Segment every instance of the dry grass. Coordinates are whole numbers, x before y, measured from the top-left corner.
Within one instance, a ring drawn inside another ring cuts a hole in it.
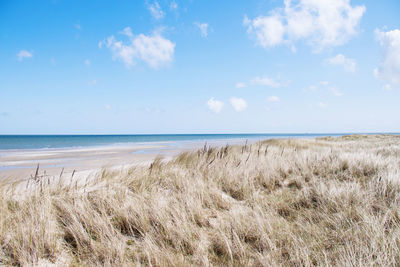
[[[308,140],[272,140],[250,145],[216,148],[207,148],[191,153],[184,153],[167,163],[157,158],[150,167],[136,167],[126,171],[103,171],[99,177],[85,184],[51,182],[32,184],[22,197],[6,185],[1,186],[0,207],[0,263],[7,265],[108,266],[148,265],[157,266],[230,266],[305,266],[314,265],[367,266],[372,265],[399,266],[400,260],[400,137],[380,136],[357,136]]]

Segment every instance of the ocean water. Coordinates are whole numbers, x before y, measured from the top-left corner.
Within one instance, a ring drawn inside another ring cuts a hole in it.
[[[48,149],[63,148],[86,147],[97,146],[120,145],[132,143],[167,142],[194,141],[220,140],[245,139],[256,140],[276,138],[310,138],[326,136],[342,136],[346,133],[336,134],[166,134],[144,135],[0,135],[0,150],[29,149]]]

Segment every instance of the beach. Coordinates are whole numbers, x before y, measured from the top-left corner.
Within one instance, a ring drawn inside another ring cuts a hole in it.
[[[34,175],[38,168],[38,175],[52,176],[67,175],[71,175],[74,171],[74,175],[88,176],[93,175],[105,168],[122,169],[137,165],[149,165],[157,156],[168,160],[182,152],[200,149],[205,145],[219,147],[228,144],[232,145],[258,142],[260,138],[233,138],[228,139],[217,139],[166,141],[160,141],[129,143],[103,144],[105,145],[58,148],[16,149],[0,150],[0,179],[6,179],[14,181],[20,180],[24,180]]]
[[[104,166],[89,177],[84,171],[52,178],[40,174],[21,183],[1,184],[0,213],[0,262],[5,265],[66,266],[126,266],[135,265],[158,266],[343,266],[362,265],[395,266],[399,261],[400,198],[399,167],[400,140],[398,135],[351,135],[338,137],[272,139],[259,142],[224,145],[192,143],[178,149],[165,149],[169,144],[74,149],[21,152],[13,152],[4,162],[26,164],[30,160],[41,158],[43,165],[54,156],[59,160],[72,159],[82,163],[82,168],[96,168],[106,162],[111,162],[109,167]],[[156,156],[164,152],[164,160]]]

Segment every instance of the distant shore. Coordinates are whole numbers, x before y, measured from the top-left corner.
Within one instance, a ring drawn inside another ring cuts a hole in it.
[[[20,136],[0,136],[1,145],[0,154],[0,179],[23,180],[33,175],[38,167],[41,173],[52,176],[62,173],[66,174],[76,172],[86,175],[97,172],[104,168],[124,168],[135,165],[143,165],[150,164],[155,157],[160,156],[167,160],[183,152],[201,148],[206,144],[217,147],[227,145],[242,145],[246,143],[251,144],[258,141],[270,139],[291,138],[297,139],[302,138],[314,138],[331,136],[335,137],[342,136],[347,134],[218,134],[202,135],[197,135],[83,135],[60,136],[56,135]],[[3,149],[10,146],[15,149]]]
[[[18,149],[0,150],[0,179],[25,179],[34,174],[39,165],[41,175],[45,171],[49,176],[59,175],[61,171],[65,174],[75,172],[84,172],[88,174],[96,172],[104,168],[125,168],[134,165],[144,165],[149,164],[158,156],[168,159],[182,152],[202,148],[205,144],[213,146],[222,146],[228,144],[233,145],[238,144],[253,143],[259,140],[258,138],[247,139],[239,138],[234,139],[218,139],[194,141],[159,141],[151,142],[119,144],[95,146],[62,148],[34,149]]]

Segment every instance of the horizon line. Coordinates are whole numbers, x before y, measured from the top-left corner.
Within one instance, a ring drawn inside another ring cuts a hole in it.
[[[338,135],[345,134],[343,135],[360,134],[365,134],[369,135],[374,134],[400,134],[400,132],[394,132],[385,131],[381,132],[268,132],[262,133],[264,132],[250,133],[136,133],[120,134],[114,133],[110,134],[104,133],[71,133],[73,134],[65,133],[56,133],[52,134],[40,133],[36,134],[36,133],[32,134],[28,133],[29,134],[0,134],[0,136],[144,136],[148,135],[157,136],[157,135],[161,136],[166,135],[164,136],[171,135],[183,135],[181,136],[190,135],[295,135],[293,134],[302,135],[327,135],[331,134],[334,135]]]

